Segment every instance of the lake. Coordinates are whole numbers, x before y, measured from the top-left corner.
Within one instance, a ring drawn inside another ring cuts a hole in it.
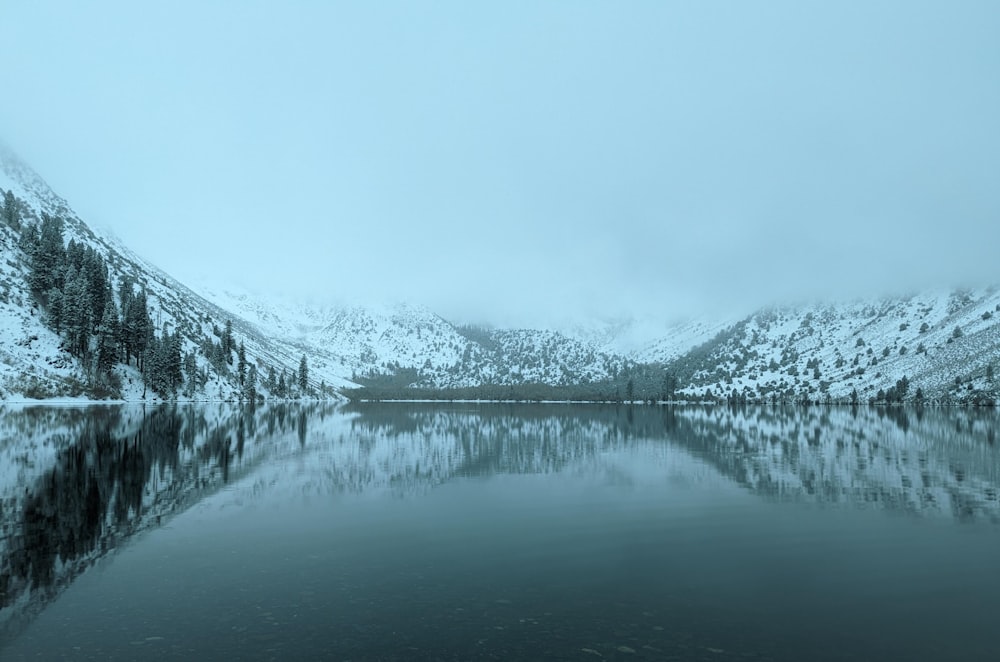
[[[996,412],[960,409],[649,407],[466,404],[276,405],[261,406],[5,407],[0,415],[0,660],[511,660],[1000,660],[1000,455]]]

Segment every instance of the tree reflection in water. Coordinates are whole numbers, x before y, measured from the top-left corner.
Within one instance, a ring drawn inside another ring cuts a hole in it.
[[[14,633],[90,565],[138,533],[159,525],[229,483],[269,466],[280,476],[282,456],[314,454],[297,471],[312,471],[312,485],[331,492],[358,492],[389,486],[410,495],[456,477],[557,472],[582,461],[598,465],[604,453],[624,450],[651,453],[668,446],[679,448],[734,483],[763,498],[879,507],[914,514],[1000,522],[1000,452],[995,443],[997,413],[982,410],[845,407],[652,407],[546,405],[414,404],[352,405],[334,413],[335,406],[278,404],[258,407],[206,406],[163,406],[147,410],[124,407],[65,408],[35,407],[0,413],[0,508],[0,635]]]
[[[91,564],[139,532],[164,523],[165,519],[230,480],[235,457],[241,459],[261,420],[272,437],[295,433],[286,426],[289,408],[308,410],[317,406],[282,404],[265,407],[204,407],[165,405],[147,410],[124,407],[32,407],[0,413],[0,450],[9,458],[0,511],[0,629],[11,631],[37,611]],[[44,455],[38,449],[54,449],[49,466],[34,472],[22,469],[36,466]],[[252,463],[240,467],[240,476],[252,469]],[[304,427],[300,422],[298,436],[302,438]],[[267,455],[258,451],[255,462]]]

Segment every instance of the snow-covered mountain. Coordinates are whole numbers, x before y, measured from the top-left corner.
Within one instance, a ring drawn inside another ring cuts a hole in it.
[[[742,319],[706,318],[671,324],[637,317],[568,323],[557,329],[499,329],[460,325],[413,304],[318,305],[246,292],[227,286],[186,286],[136,255],[112,237],[93,231],[32,169],[0,145],[0,193],[13,195],[22,225],[37,225],[44,213],[64,220],[65,238],[94,250],[107,262],[110,283],[126,277],[147,293],[155,327],[180,334],[183,355],[192,355],[198,384],[185,390],[187,397],[232,399],[242,394],[234,372],[210,358],[225,320],[231,321],[236,344],[243,343],[260,379],[259,393],[268,397],[278,390],[271,374],[291,380],[303,355],[308,359],[311,391],[328,395],[338,388],[377,383],[395,390],[532,385],[559,387],[593,385],[596,397],[659,398],[669,394],[694,399],[809,400],[929,399],[956,402],[985,402],[997,399],[994,365],[1000,361],[1000,293],[993,289],[926,292],[910,296],[766,309]],[[30,264],[18,229],[0,221],[0,397],[85,394],[86,372],[46,321],[50,312],[36,302],[28,283]],[[118,367],[123,399],[143,398],[140,374],[131,366]]]
[[[296,314],[247,296],[229,306],[259,311],[278,310],[303,344],[334,349],[346,375],[399,374],[406,385],[436,388],[470,387],[485,384],[545,384],[618,383],[623,396],[626,381],[635,379],[635,397],[661,396],[663,375],[676,377],[679,397],[706,397],[757,400],[811,401],[850,400],[857,391],[857,401],[885,398],[905,375],[908,387],[902,398],[910,402],[919,394],[927,400],[962,402],[986,401],[997,396],[991,364],[1000,364],[1000,293],[990,288],[927,292],[915,295],[765,309],[741,319],[696,319],[674,324],[627,319],[572,324],[560,331],[488,329],[455,325],[422,308],[405,304],[327,309],[300,308]],[[257,318],[266,321],[265,312],[255,312]]]
[[[273,370],[278,374],[296,372],[303,350],[291,339],[277,338],[264,333],[254,324],[212,303],[132,252],[112,236],[93,231],[29,166],[0,144],[0,205],[6,213],[10,201],[14,202],[15,221],[0,220],[0,398],[80,396],[89,394],[87,370],[67,348],[65,338],[54,332],[47,322],[51,312],[40,306],[30,290],[31,258],[23,247],[23,230],[39,227],[44,214],[61,220],[65,244],[73,242],[98,255],[107,267],[107,282],[115,288],[122,279],[127,279],[148,296],[149,315],[157,332],[164,330],[179,334],[181,356],[193,356],[192,376],[197,371],[198,379],[189,378],[183,397],[235,399],[242,393],[235,370],[220,369],[207,358],[207,345],[218,340],[218,331],[231,319],[235,344],[244,343],[249,363],[255,366],[262,380],[257,390],[266,396],[270,391],[263,378]],[[120,365],[114,369],[122,383],[119,396],[127,400],[159,397],[143,387],[141,374],[133,365]],[[326,355],[320,352],[310,374],[313,387],[325,384],[334,387],[346,384],[339,366],[328,361]]]
[[[571,338],[552,331],[483,329],[458,326],[421,307],[403,303],[357,306],[315,306],[260,296],[229,287],[198,287],[198,293],[136,255],[114,237],[94,231],[26,164],[6,148],[0,149],[0,194],[12,193],[20,225],[38,227],[44,213],[63,220],[64,240],[95,250],[107,264],[111,284],[128,277],[147,294],[154,327],[181,334],[181,354],[193,356],[202,381],[186,397],[233,399],[242,393],[233,371],[213,363],[206,348],[217,339],[226,320],[231,321],[236,345],[244,342],[249,360],[256,366],[260,381],[258,392],[266,396],[277,389],[264,377],[271,372],[293,378],[301,356],[307,356],[313,392],[353,385],[353,378],[390,376],[406,386],[444,387],[533,383],[564,385],[571,383],[614,380],[631,361],[592,342]],[[65,349],[65,339],[50,329],[50,311],[37,303],[28,285],[31,259],[22,246],[19,228],[0,223],[4,259],[0,267],[2,282],[0,339],[5,350],[0,356],[0,397],[73,395],[84,393],[87,377],[78,360]],[[131,366],[116,368],[124,385],[121,396],[128,400],[145,397],[140,374]]]
[[[293,340],[321,361],[325,360],[345,377],[352,379],[399,377],[400,385],[433,388],[473,387],[488,384],[521,384],[532,383],[564,385],[612,380],[635,363],[623,355],[602,348],[595,342],[573,338],[556,331],[529,329],[495,329],[454,324],[422,306],[405,303],[330,306],[326,307],[275,300],[230,288],[213,288],[207,296],[221,306],[239,313],[276,337]]]
[[[621,355],[641,363],[666,363],[684,354],[738,321],[737,316],[719,317],[704,316],[667,321],[650,316],[640,317],[631,317],[576,320],[556,327],[565,335],[571,338],[596,345],[604,352]]]
[[[754,399],[831,400],[858,399],[911,400],[918,396],[945,402],[984,402],[996,400],[998,382],[994,372],[1000,365],[1000,293],[994,287],[922,293],[906,297],[869,299],[845,304],[820,304],[762,310],[735,324],[670,364],[692,395],[711,390],[716,396]],[[904,377],[903,393],[897,392]]]

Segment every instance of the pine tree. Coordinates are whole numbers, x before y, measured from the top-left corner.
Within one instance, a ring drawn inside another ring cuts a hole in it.
[[[303,354],[300,362],[298,376],[298,383],[300,391],[304,394],[308,391],[308,369],[306,356]]]
[[[169,333],[165,322],[159,338],[150,338],[147,344],[147,358],[144,364],[144,373],[147,383],[158,393],[164,396],[172,396],[183,383],[183,379],[181,355],[181,342],[179,333]]]
[[[244,385],[246,369],[247,369],[247,362],[244,342],[242,340],[238,349],[238,365],[237,370],[240,386]]]
[[[9,190],[4,193],[3,200],[2,218],[7,225],[16,230],[20,230],[20,215],[18,203],[12,191]]]
[[[226,319],[225,328],[222,338],[222,347],[226,363],[232,365],[233,361],[232,356],[232,352],[234,349],[234,341],[232,331],[232,320]]]
[[[676,379],[671,372],[665,372],[662,378],[661,385],[661,399],[664,401],[669,401],[673,399],[676,388]]]
[[[246,399],[250,402],[255,402],[257,398],[256,384],[257,382],[257,369],[256,364],[250,364],[245,386],[244,389]]]
[[[217,351],[215,360],[216,362],[217,371],[221,374],[229,374],[229,363],[231,359],[231,354],[225,351],[222,342],[215,345]]]
[[[180,335],[178,331],[168,335],[164,332],[165,337],[164,364],[168,385],[171,393],[175,392],[183,383],[182,356],[182,344]]]
[[[84,253],[81,269],[82,274],[85,279],[91,303],[91,317],[95,325],[100,322],[105,306],[105,299],[109,296],[108,291],[109,279],[106,265],[102,257],[92,248],[88,247]]]
[[[60,289],[54,287],[49,290],[47,295],[48,305],[48,322],[51,329],[57,333],[61,333],[62,327],[63,295]]]
[[[153,389],[155,393],[166,394],[166,389],[164,377],[164,371],[162,363],[163,354],[161,350],[161,341],[154,336],[147,345],[140,369],[143,376],[143,380],[145,385]]]
[[[37,224],[32,223],[24,226],[21,231],[18,243],[19,248],[30,258],[33,260],[34,253],[40,242],[39,230]]]
[[[67,265],[71,265],[78,271],[82,269],[85,251],[83,245],[76,242],[75,239],[70,239],[65,251],[64,262]]]
[[[107,296],[105,305],[97,331],[97,367],[100,374],[110,373],[117,359],[117,341],[119,321],[118,314],[113,298]]]
[[[130,341],[131,308],[134,295],[131,282],[123,276],[119,282],[119,309],[121,322],[118,328],[118,336],[117,336],[120,354],[127,365],[130,361],[131,350]]]
[[[153,337],[153,324],[148,311],[146,291],[140,290],[132,299],[126,320],[128,344],[132,353],[136,358],[137,366],[141,372],[144,367],[144,361],[150,353]]]
[[[62,221],[43,212],[41,226],[37,244],[34,248],[31,255],[31,269],[29,280],[32,290],[37,294],[44,294],[54,287],[62,289],[61,277],[65,256]]]
[[[190,351],[185,354],[183,361],[183,366],[184,378],[186,383],[186,387],[185,391],[188,396],[192,396],[199,382],[199,372],[196,357],[194,351]]]
[[[61,327],[65,335],[69,351],[77,357],[83,357],[88,347],[90,335],[93,323],[91,319],[92,304],[84,277],[73,265],[69,264],[64,275],[65,285],[63,291],[61,319]]]

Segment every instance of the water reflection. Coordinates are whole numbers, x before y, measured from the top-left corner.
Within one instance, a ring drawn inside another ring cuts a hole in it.
[[[235,476],[242,478],[270,454],[266,445],[256,449],[252,457],[244,457],[262,422],[273,441],[292,433],[287,403],[265,408],[201,407],[165,406],[148,410],[124,407],[95,407],[91,408],[35,407],[4,411],[0,417],[0,457],[3,469],[0,481],[0,633],[13,633],[89,566],[142,531],[165,523],[171,516],[217,490]],[[300,421],[319,406],[301,407]],[[297,437],[304,441],[304,426],[300,423]]]
[[[885,509],[915,515],[1000,522],[1000,452],[995,445],[996,413],[979,410],[761,407],[747,408],[705,407],[682,408],[545,405],[353,405],[335,412],[331,405],[278,405],[257,408],[165,406],[146,410],[125,407],[73,408],[35,407],[0,412],[0,641],[16,632],[92,564],[143,531],[166,524],[172,516],[230,486],[239,498],[281,489],[327,494],[386,489],[408,498],[457,477],[479,477],[500,474],[550,474],[581,466],[602,467],[607,456],[633,452],[656,469],[656,458],[678,450],[697,460],[698,466],[765,499]]]
[[[725,474],[756,493],[776,499],[827,504],[844,503],[924,515],[950,516],[960,520],[984,519],[1000,522],[997,488],[1000,483],[1000,453],[993,442],[997,419],[995,412],[965,409],[836,408],[817,407],[773,410],[768,408],[688,410],[676,438],[717,466]]]
[[[645,444],[678,445],[744,488],[766,498],[829,504],[841,503],[903,511],[914,514],[951,516],[961,520],[984,519],[1000,523],[1000,452],[995,443],[998,415],[991,410],[815,407],[701,407],[679,408],[635,407],[578,407],[555,405],[492,406],[407,404],[390,406],[358,405],[347,410],[357,414],[351,428],[362,450],[393,440],[406,448],[424,448],[425,461],[449,467],[445,473],[460,475],[553,472],[583,457]]]

